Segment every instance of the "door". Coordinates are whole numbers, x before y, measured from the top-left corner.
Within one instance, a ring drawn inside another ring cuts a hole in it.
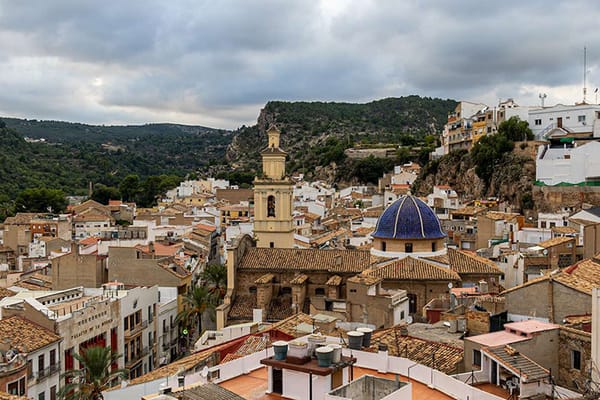
[[[497,364],[495,361],[491,360],[491,373],[490,382],[495,385],[497,384]]]
[[[562,117],[558,117],[557,120],[557,126],[558,128],[562,128]]]
[[[407,296],[409,300],[409,313],[411,314],[415,314],[417,311],[417,298],[416,294],[409,293]]]
[[[282,394],[283,390],[282,370],[280,369],[273,368],[272,370],[273,386],[273,390],[272,388],[273,393]]]

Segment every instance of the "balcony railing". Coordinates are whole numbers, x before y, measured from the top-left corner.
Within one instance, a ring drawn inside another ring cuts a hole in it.
[[[141,351],[137,353],[132,355],[129,359],[125,358],[125,366],[126,368],[130,368],[137,363],[142,360],[142,358],[149,354],[149,350],[148,347],[144,347]]]
[[[60,370],[60,362],[58,362],[54,364],[49,366],[44,369],[37,372],[37,377],[36,382],[40,382],[44,380],[50,376],[59,372]]]
[[[149,321],[145,320],[141,322],[143,323],[134,326],[133,329],[127,330],[124,333],[125,339],[129,339],[134,336],[142,332],[143,330],[144,329],[148,327],[148,322]]]

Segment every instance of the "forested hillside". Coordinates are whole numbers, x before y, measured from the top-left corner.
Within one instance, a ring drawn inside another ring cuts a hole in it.
[[[191,173],[205,169],[216,160],[222,159],[231,138],[231,132],[207,128],[168,124],[161,124],[138,126],[96,126],[50,121],[30,121],[4,118],[0,123],[0,202],[15,199],[22,190],[29,188],[43,188],[60,189],[67,194],[88,194],[89,183],[100,184],[110,187],[118,187],[128,175],[137,175],[141,181],[149,176],[168,175],[182,178]],[[45,142],[26,141],[25,137],[37,139],[44,138]]]
[[[236,130],[232,143],[227,152],[227,159],[234,169],[257,171],[260,167],[260,151],[266,144],[265,132],[269,124],[274,123],[282,130],[282,146],[289,154],[287,167],[290,172],[298,171],[303,172],[310,178],[317,178],[332,181],[360,182],[373,181],[376,174],[389,169],[396,163],[412,160],[427,160],[429,152],[435,147],[435,140],[447,120],[448,113],[454,109],[456,102],[452,100],[435,99],[416,96],[389,98],[364,104],[309,102],[269,102],[260,113],[257,125]],[[359,161],[347,159],[344,150],[353,147],[373,147],[386,145],[396,147],[401,146],[395,159],[372,159]]]

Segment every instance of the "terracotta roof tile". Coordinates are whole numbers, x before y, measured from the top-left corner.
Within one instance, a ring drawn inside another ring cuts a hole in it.
[[[269,273],[261,276],[254,281],[255,284],[266,284],[271,283],[274,277],[274,275],[270,273]]]
[[[574,242],[576,238],[570,237],[556,237],[551,239],[538,243],[538,246],[545,248],[549,248],[555,246],[565,243],[570,242]]]
[[[496,211],[488,211],[484,216],[492,220],[498,221],[502,220],[511,221],[515,219],[516,217],[520,215],[521,214],[515,213],[508,213]]]
[[[333,239],[341,236],[349,234],[348,230],[344,229],[345,228],[340,228],[340,229],[330,232],[328,232],[324,234],[313,240],[311,238],[311,244],[317,245],[317,246],[325,243]]]
[[[490,260],[472,253],[462,250],[457,250],[452,248],[448,248],[447,252],[450,268],[460,274],[479,274],[502,275],[502,271],[498,268],[494,262]]]
[[[391,262],[364,272],[364,274],[391,280],[422,280],[461,281],[459,274],[448,268],[441,267],[437,265],[432,264],[420,259],[411,257],[407,257],[400,260],[395,260]]]
[[[527,286],[541,282],[551,280],[578,291],[587,294],[591,295],[593,288],[600,286],[600,262],[595,261],[595,259],[585,259],[556,273],[540,277],[521,285],[506,290],[500,294],[509,293]]]
[[[296,275],[290,282],[290,284],[295,285],[300,285],[305,283],[308,279],[309,278],[308,275],[304,274],[298,274],[300,275]]]
[[[310,315],[300,312],[289,317],[272,325],[270,330],[277,330],[286,334],[293,337],[298,337],[303,336],[307,334],[307,332],[303,330],[298,330],[297,327],[302,324],[312,326],[314,322],[312,317]]]
[[[42,348],[50,344],[62,340],[62,338],[51,331],[26,319],[16,316],[0,320],[0,337],[5,338],[11,338],[11,345],[15,347],[21,352],[31,352]]]
[[[359,273],[368,268],[370,261],[370,252],[361,250],[344,250],[294,249],[257,248],[249,248],[243,256],[238,267],[240,269],[291,271],[299,272],[304,271],[327,271],[335,273]]]
[[[346,281],[348,282],[362,284],[369,286],[376,284],[382,281],[382,278],[370,275],[365,275],[361,274],[350,278]]]
[[[232,304],[228,315],[229,319],[236,320],[252,320],[253,316],[253,309],[257,307],[257,301],[256,294],[244,294],[246,295],[237,294]]]
[[[579,232],[578,230],[573,227],[567,226],[554,226],[556,227],[552,227],[551,230],[553,232],[564,234],[574,234]]]
[[[14,295],[16,293],[8,289],[4,288],[0,288],[0,299],[2,299],[6,297],[10,297]]]
[[[326,285],[333,286],[339,286],[342,282],[342,278],[338,275],[334,275],[330,277],[326,283]]]
[[[550,277],[555,281],[579,291],[591,295],[593,288],[600,286],[600,264],[599,264],[591,259],[585,259],[569,267],[562,270],[558,273]]]
[[[390,328],[373,332],[371,349],[375,350],[378,344],[387,344],[389,355],[403,357],[426,366],[431,367],[448,374],[457,372],[457,364],[462,361],[464,353],[462,349],[445,344],[430,341],[410,336],[403,336],[401,333],[401,325]]]

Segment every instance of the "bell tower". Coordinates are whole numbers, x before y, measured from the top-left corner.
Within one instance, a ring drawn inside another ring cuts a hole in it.
[[[268,146],[261,152],[262,162],[262,174],[255,179],[254,184],[254,231],[257,241],[257,247],[294,248],[294,232],[292,210],[293,186],[291,181],[285,174],[285,162],[287,153],[280,148],[280,131],[272,124],[267,131],[268,139]]]

